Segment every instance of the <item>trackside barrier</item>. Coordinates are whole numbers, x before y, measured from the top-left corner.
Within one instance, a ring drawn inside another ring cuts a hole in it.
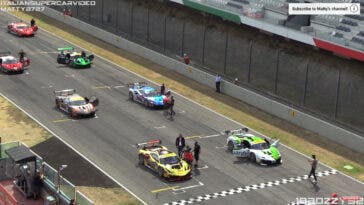
[[[16,199],[6,190],[4,186],[0,184],[0,204],[3,205],[18,205],[18,203]]]
[[[76,188],[75,185],[74,185],[66,179],[62,177],[61,176],[60,184],[60,188],[61,194],[65,196],[68,200],[74,199],[75,197],[75,192]]]
[[[57,180],[58,174],[56,170],[52,167],[46,163],[44,161],[43,166],[43,170],[44,180],[50,184],[55,187],[57,187],[58,183]]]
[[[79,191],[77,189],[76,193],[76,197],[77,205],[93,205],[94,203]]]

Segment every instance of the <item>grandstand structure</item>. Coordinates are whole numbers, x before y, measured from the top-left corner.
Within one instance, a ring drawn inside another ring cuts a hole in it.
[[[361,61],[364,61],[364,14],[364,0],[169,0],[171,1],[195,9],[208,13],[222,17],[224,19],[243,24],[290,39],[305,43],[334,53],[343,56]],[[343,16],[335,15],[288,15],[288,3],[336,3],[360,3],[361,15],[347,15]]]

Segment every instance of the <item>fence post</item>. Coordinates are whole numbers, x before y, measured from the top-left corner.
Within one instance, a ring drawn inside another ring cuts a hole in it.
[[[306,69],[305,84],[304,91],[303,102],[303,106],[305,106],[306,100],[307,87],[308,83],[308,79],[309,65],[308,67],[309,63],[309,57],[306,64]]]
[[[337,68],[339,69],[338,74],[337,89],[336,96],[335,111],[334,119],[336,120],[338,111],[338,107],[339,99],[340,89],[341,73],[341,68]]]
[[[147,42],[151,41],[150,40],[150,27],[149,29],[150,23],[150,17],[149,19],[150,11],[149,6],[147,6],[147,26],[146,24],[147,30]]]
[[[163,26],[164,30],[164,34],[163,45],[163,50],[165,54],[166,52],[166,29],[167,23],[166,25],[167,17],[168,16],[164,15],[164,28]]]
[[[225,44],[225,49],[224,64],[224,74],[226,74],[226,68],[227,60],[228,46],[228,40],[229,34],[228,29],[226,29]]]
[[[248,83],[250,83],[251,69],[252,58],[252,54],[253,40],[251,40],[250,42],[250,46],[249,53],[250,51],[249,58],[249,63],[248,67],[249,65],[248,70]]]
[[[206,22],[204,22],[203,38],[203,42],[202,55],[202,65],[206,64],[205,63],[205,46],[206,32],[207,29]]]
[[[277,59],[276,64],[276,70],[275,83],[275,87],[274,91],[276,95],[277,93],[278,78],[279,64],[279,59],[280,51],[281,50],[277,49],[276,58]]]
[[[183,56],[184,52],[184,42],[185,28],[185,18],[183,19],[182,32],[182,39],[181,52],[181,56]]]
[[[133,36],[133,1],[131,1],[130,8],[130,34],[132,38]]]

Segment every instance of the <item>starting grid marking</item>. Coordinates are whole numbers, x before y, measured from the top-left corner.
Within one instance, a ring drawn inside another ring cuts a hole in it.
[[[277,186],[290,183],[298,182],[308,178],[308,175],[302,175],[304,176],[293,177],[286,179],[282,179],[259,184],[249,185],[244,187],[240,187],[233,189],[228,190],[204,195],[205,196],[200,196],[193,198],[192,198],[185,200],[181,200],[173,202],[167,203],[162,204],[165,205],[183,205],[197,203],[209,200],[236,194],[262,189],[270,187]],[[318,177],[323,177],[336,174],[339,173],[335,170],[334,169],[316,173]]]

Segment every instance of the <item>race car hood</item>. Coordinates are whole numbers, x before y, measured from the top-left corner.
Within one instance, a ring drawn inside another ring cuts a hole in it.
[[[92,114],[90,113],[95,112],[95,107],[90,103],[88,103],[88,104],[80,106],[71,106],[71,107],[74,111],[75,112],[78,114]]]
[[[34,31],[32,27],[28,27],[26,28],[22,29],[18,29],[16,30],[22,34],[27,35],[32,35]]]
[[[281,156],[278,150],[275,146],[270,146],[270,148],[269,149],[261,150],[254,150],[254,152],[258,158],[271,161],[275,161],[279,159],[280,159]]]
[[[164,97],[166,96],[154,96],[152,97],[147,97],[147,99],[150,103],[151,102],[155,105],[164,105]]]
[[[164,165],[165,170],[169,172],[169,174],[173,175],[174,176],[185,176],[190,173],[191,170],[188,165],[186,161],[181,160],[181,162],[176,164],[170,164]]]
[[[82,58],[77,58],[74,62],[75,64],[80,65],[88,65],[92,62],[88,59]]]
[[[10,71],[18,71],[23,70],[23,64],[20,62],[16,63],[10,64],[2,64],[2,66],[6,69]]]

